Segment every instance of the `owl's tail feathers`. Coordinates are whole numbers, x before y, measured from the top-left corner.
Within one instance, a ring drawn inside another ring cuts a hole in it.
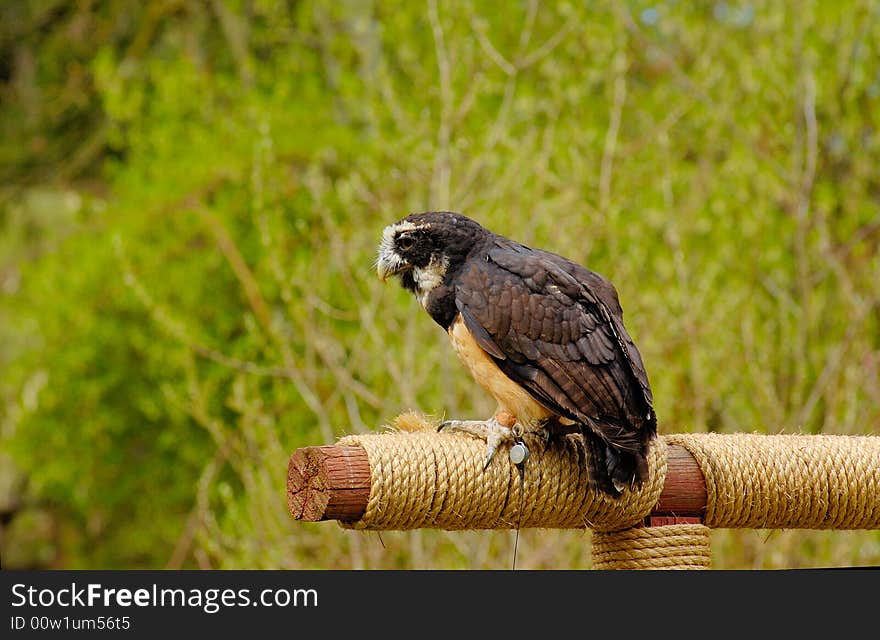
[[[646,445],[635,451],[616,447],[593,434],[585,434],[591,452],[594,481],[601,490],[615,497],[620,495],[626,487],[637,488],[648,478],[648,465],[645,451]]]

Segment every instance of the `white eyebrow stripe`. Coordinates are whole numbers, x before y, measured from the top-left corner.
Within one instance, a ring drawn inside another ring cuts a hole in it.
[[[399,232],[408,231],[412,231],[421,228],[426,228],[430,225],[417,225],[409,221],[402,221],[385,227],[382,234],[381,249],[391,252],[394,247],[394,238]]]

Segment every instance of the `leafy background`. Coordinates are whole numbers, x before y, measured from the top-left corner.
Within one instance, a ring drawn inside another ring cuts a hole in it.
[[[880,8],[876,2],[471,2],[146,0],[142,2],[6,0],[0,7],[0,546],[4,567],[125,568],[507,568],[513,556],[512,532],[357,532],[289,520],[284,497],[285,462],[292,449],[378,428],[405,408],[464,417],[485,415],[493,407],[456,360],[443,334],[402,290],[377,283],[372,264],[382,227],[412,211],[453,208],[498,232],[566,255],[613,279],[650,372],[662,431],[877,433],[880,413]],[[880,565],[879,532],[715,531],[713,565],[721,568]],[[516,561],[523,568],[589,568],[589,532],[524,530]]]

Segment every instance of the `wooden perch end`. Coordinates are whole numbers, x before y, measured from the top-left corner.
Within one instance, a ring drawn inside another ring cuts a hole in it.
[[[370,466],[364,448],[351,446],[312,446],[298,449],[291,455],[288,466],[287,488],[289,512],[295,519],[314,522],[324,520],[356,520],[364,513],[370,494]]]
[[[357,446],[330,445],[305,447],[295,450],[289,459],[287,484],[289,512],[294,519],[312,522],[331,520],[354,522],[363,516],[367,507],[371,488],[370,466],[366,450]],[[707,497],[705,481],[696,460],[683,446],[669,445],[667,452],[667,474],[664,487],[647,523],[653,525],[700,522],[706,509]]]

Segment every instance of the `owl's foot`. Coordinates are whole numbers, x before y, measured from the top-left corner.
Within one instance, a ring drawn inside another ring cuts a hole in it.
[[[500,444],[514,441],[519,427],[514,421],[505,420],[510,426],[501,422],[496,415],[486,420],[448,420],[441,423],[436,430],[450,429],[466,433],[486,441],[487,457],[484,470],[489,466]]]

